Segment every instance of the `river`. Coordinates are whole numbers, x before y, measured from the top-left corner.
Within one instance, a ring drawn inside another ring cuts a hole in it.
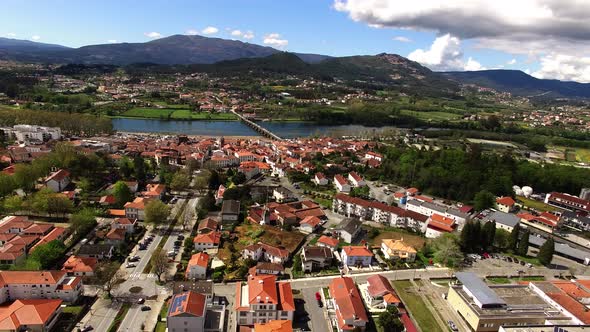
[[[112,118],[113,128],[118,131],[131,132],[164,133],[209,136],[257,136],[259,134],[243,123],[238,121],[187,121],[148,119]],[[289,138],[315,136],[331,136],[366,135],[375,134],[390,130],[395,130],[395,127],[383,127],[375,128],[356,125],[321,125],[305,122],[260,122],[259,124],[264,127],[283,138]]]

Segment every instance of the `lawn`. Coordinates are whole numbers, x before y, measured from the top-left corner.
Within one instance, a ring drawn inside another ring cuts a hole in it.
[[[434,313],[429,308],[429,307],[417,293],[417,291],[411,283],[410,281],[393,281],[392,283],[397,293],[400,297],[406,308],[411,314],[422,331],[435,332],[443,332],[434,317]]]
[[[545,211],[553,211],[560,210],[557,208],[549,205],[544,203],[545,202],[538,201],[524,197],[525,196],[516,196],[517,200],[521,202],[526,207],[540,211],[544,212]]]
[[[579,162],[590,163],[590,149],[588,149],[576,148],[575,154],[576,152],[576,158]]]
[[[521,281],[545,281],[545,278],[542,276],[524,276],[522,278],[518,278],[496,277],[490,277],[486,278],[486,281],[493,284],[506,284],[515,283]]]
[[[422,237],[415,235],[409,234],[404,232],[400,229],[389,229],[380,231],[380,234],[373,239],[369,241],[372,246],[381,246],[381,241],[384,239],[392,239],[397,240],[403,238],[404,242],[414,247],[416,250],[420,250],[424,246],[426,239]]]
[[[217,120],[228,121],[237,120],[237,117],[232,113],[220,113],[198,112],[193,112],[187,109],[181,109],[174,112],[171,117],[173,119],[210,120]]]
[[[127,117],[155,118],[168,118],[173,113],[178,110],[174,109],[168,109],[150,108],[146,108],[140,107],[138,108],[133,108],[123,113],[122,116]]]
[[[167,324],[164,322],[157,322],[156,326],[154,330],[156,332],[165,332],[167,327]]]

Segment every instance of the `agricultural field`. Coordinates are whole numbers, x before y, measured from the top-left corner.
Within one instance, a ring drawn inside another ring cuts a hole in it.
[[[451,121],[460,119],[462,116],[458,114],[446,112],[425,112],[406,110],[402,110],[399,112],[403,115],[408,115],[420,119],[428,121],[445,121],[443,120]]]
[[[170,109],[150,108],[139,107],[137,108],[133,108],[123,113],[122,116],[127,117],[153,118],[168,118],[173,113],[178,110],[174,109]]]

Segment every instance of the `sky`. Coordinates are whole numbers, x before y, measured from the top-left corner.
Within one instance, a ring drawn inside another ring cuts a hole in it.
[[[497,69],[519,69],[539,78],[590,82],[590,0],[304,0],[100,0],[2,0],[2,12],[0,24],[0,37],[24,39],[73,47],[95,44],[127,42],[144,42],[176,34],[197,34],[206,36],[240,40],[283,50],[339,56],[386,53],[400,54],[437,71]]]

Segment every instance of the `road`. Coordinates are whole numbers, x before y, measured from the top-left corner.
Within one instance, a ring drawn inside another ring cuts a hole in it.
[[[321,291],[319,286],[315,288],[308,288],[301,290],[302,295],[303,295],[305,311],[309,314],[310,321],[308,323],[311,331],[329,331],[329,328],[325,314],[325,310],[319,308],[315,295],[316,292]]]

